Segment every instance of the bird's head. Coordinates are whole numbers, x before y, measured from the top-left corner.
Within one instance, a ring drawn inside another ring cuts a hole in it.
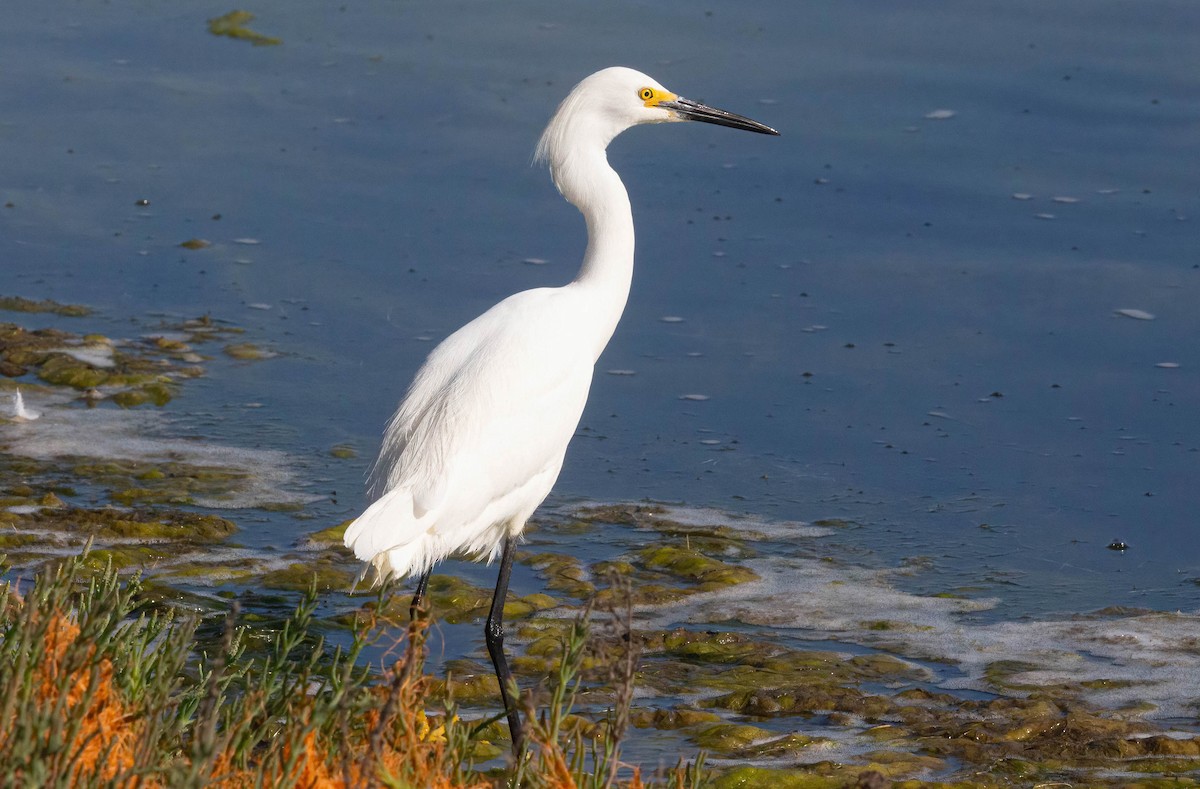
[[[651,77],[630,68],[610,67],[592,74],[579,83],[561,104],[546,129],[539,143],[535,158],[555,164],[574,150],[587,147],[603,150],[617,134],[635,125],[679,121],[701,121],[765,134],[779,135],[774,129],[744,117],[683,98],[668,90]]]

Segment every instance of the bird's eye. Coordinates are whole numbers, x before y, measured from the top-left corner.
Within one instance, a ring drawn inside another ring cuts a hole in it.
[[[645,101],[649,101],[654,97],[655,93],[653,89],[646,87],[648,88],[642,88],[639,93],[640,98]]]

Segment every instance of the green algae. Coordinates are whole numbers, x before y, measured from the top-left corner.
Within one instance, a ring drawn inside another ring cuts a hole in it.
[[[1039,686],[1027,683],[1014,682],[1012,677],[1041,668],[1035,664],[1022,661],[1004,659],[991,662],[985,667],[984,678],[994,687],[1004,690],[1036,690]]]
[[[255,507],[261,510],[273,512],[284,512],[299,513],[303,511],[306,505],[302,502],[294,501],[290,502],[286,501],[280,501],[276,502],[268,502],[259,504]]]
[[[700,590],[706,591],[760,579],[758,574],[746,567],[721,561],[704,555],[695,549],[676,545],[659,545],[646,547],[637,553],[640,563],[650,570],[660,572],[699,585]]]
[[[170,583],[209,584],[231,582],[254,583],[263,575],[263,561],[256,558],[237,558],[223,557],[219,559],[199,558],[181,562],[175,562],[155,573],[153,578],[165,589],[170,589]]]
[[[49,384],[71,387],[77,389],[88,389],[107,384],[114,375],[106,370],[97,368],[64,354],[52,354],[42,362],[38,371],[38,377]]]
[[[548,552],[518,555],[518,560],[536,570],[549,589],[581,601],[594,597],[600,607],[610,606],[626,593],[617,593],[611,585],[598,587],[598,579],[618,577],[628,579],[630,602],[636,606],[653,606],[674,602],[696,593],[710,591],[758,579],[757,573],[747,567],[707,556],[694,546],[698,541],[695,537],[686,537],[678,541],[643,548],[630,558],[598,561],[587,568],[575,556]],[[721,552],[728,552],[728,545],[722,543]]]
[[[88,479],[110,490],[110,497],[114,502],[127,506],[154,504],[184,505],[193,503],[197,497],[218,497],[239,490],[249,479],[249,472],[217,466],[196,465],[176,461],[120,460],[99,460],[92,458],[65,458],[72,474],[78,477]]]
[[[641,549],[631,556],[597,561],[586,569],[573,557],[547,553],[524,557],[551,588],[582,600],[593,596],[598,606],[609,607],[627,593],[633,606],[658,606],[678,601],[696,593],[713,591],[760,578],[752,569],[729,559],[744,559],[756,555],[745,539],[762,535],[723,525],[694,526],[671,520],[665,507],[653,504],[634,505],[618,504],[582,508],[576,516],[583,524],[609,523],[655,530],[662,538],[655,544]],[[610,582],[614,577],[623,579],[630,592],[618,592]],[[610,580],[608,586],[600,583],[606,578]]]
[[[193,485],[201,478],[223,479],[225,475],[215,469],[199,469],[176,463],[159,464],[62,458],[48,462],[0,454],[0,487],[18,495],[6,497],[0,510],[0,546],[15,567],[35,567],[93,544],[92,569],[110,560],[118,570],[172,571],[181,575],[182,566],[211,551],[211,546],[223,544],[238,530],[231,521],[210,512],[196,512],[177,508],[184,498],[174,487],[190,470]],[[66,474],[73,480],[86,479],[108,487],[111,500],[136,505],[132,507],[87,507],[72,503],[76,492],[62,481]]]
[[[318,558],[307,562],[296,562],[284,567],[268,572],[257,579],[258,585],[268,589],[286,590],[303,592],[315,586],[318,591],[349,590],[359,575],[340,564],[328,559]]]
[[[714,723],[721,720],[720,716],[712,712],[682,708],[657,708],[635,710],[631,712],[630,721],[635,728],[651,728],[659,730],[674,730],[690,728],[702,724]]]
[[[556,642],[560,642],[569,635],[571,628],[571,620],[563,618],[534,616],[515,624],[513,629],[517,637],[523,641],[534,642],[546,637],[552,637]]]
[[[535,569],[545,582],[548,589],[562,593],[579,600],[585,599],[592,595],[596,590],[580,560],[571,555],[552,553],[542,553],[533,555],[518,555],[519,560]]]
[[[436,679],[430,683],[430,697],[440,700],[452,700],[456,703],[471,706],[491,706],[499,696],[499,683],[492,667],[468,660],[447,661],[444,669],[446,679]]]
[[[215,515],[176,510],[150,509],[127,510],[63,507],[45,509],[32,513],[19,515],[12,525],[19,530],[35,530],[87,536],[98,539],[127,539],[180,542],[203,544],[223,541],[237,530],[232,522]]]
[[[0,551],[8,552],[14,549],[21,549],[41,544],[43,539],[37,535],[7,530],[8,529],[0,530]]]
[[[653,504],[645,505],[618,504],[597,505],[580,508],[576,513],[581,519],[593,522],[608,523],[616,525],[638,525],[639,519],[660,514],[666,511],[665,507]]]
[[[346,444],[339,444],[332,447],[329,451],[330,456],[339,459],[351,459],[358,456],[358,452],[353,446]]]
[[[424,604],[433,616],[450,624],[472,623],[487,618],[494,590],[477,586],[457,576],[435,574],[430,577]],[[522,597],[509,593],[504,606],[505,620],[520,621],[537,613],[557,606],[559,601],[543,593],[535,593]],[[409,597],[394,593],[387,601],[380,615],[395,621],[404,621],[408,618]]]
[[[491,602],[492,592],[455,576],[439,574],[430,577],[427,592],[430,608],[436,611],[439,618],[450,623],[470,622],[482,617],[486,617]]]
[[[271,46],[283,44],[281,39],[264,35],[248,28],[247,24],[255,19],[255,14],[242,10],[235,10],[226,14],[208,20],[208,29],[211,34],[219,36],[226,36],[234,39],[248,41],[255,46]]]
[[[851,530],[863,528],[862,524],[854,521],[838,518],[824,518],[812,522],[812,526],[841,530]]]
[[[132,506],[136,504],[170,504],[179,505],[192,504],[193,500],[190,496],[177,494],[168,490],[157,490],[146,488],[128,488],[123,490],[110,492],[110,500],[125,506]]]
[[[252,343],[247,343],[229,344],[223,348],[223,352],[231,358],[243,361],[254,361],[268,359],[275,355],[271,352],[263,349]]]
[[[762,742],[756,742],[735,750],[730,754],[731,758],[746,761],[760,761],[770,759],[783,759],[792,760],[811,749],[827,748],[833,744],[830,739],[807,736],[796,732]]]
[[[91,314],[92,310],[84,305],[62,304],[49,299],[33,300],[17,296],[0,296],[0,310],[27,313],[51,313],[67,317],[83,317]]]
[[[136,388],[124,390],[113,395],[112,401],[123,408],[132,408],[149,403],[159,407],[164,406],[171,401],[176,394],[178,388],[169,381],[159,380],[140,385]]]
[[[94,571],[101,571],[110,566],[116,571],[131,570],[140,570],[154,565],[172,557],[173,553],[169,547],[145,545],[122,545],[103,548],[94,548],[83,558],[83,566]]]
[[[768,730],[749,725],[728,723],[716,723],[692,732],[690,739],[700,747],[707,750],[725,754],[742,748],[752,743],[770,739],[773,733]]]
[[[1141,773],[1176,774],[1200,773],[1200,759],[1188,758],[1147,758],[1143,759],[1136,759],[1128,763],[1126,768],[1132,772]]]
[[[342,547],[344,535],[346,530],[353,520],[347,520],[340,523],[312,533],[308,535],[308,539],[311,543],[322,546]]]
[[[716,777],[711,784],[712,789],[845,789],[851,785],[839,778],[813,775],[793,770],[785,770],[747,765],[734,768]]]
[[[59,330],[45,329],[28,330],[16,324],[0,323],[0,374],[17,379],[32,373],[48,385],[83,392],[90,404],[109,396],[119,407],[130,408],[146,405],[164,406],[178,394],[179,381],[203,375],[203,369],[196,364],[205,359],[193,352],[190,344],[216,340],[240,332],[235,328],[216,325],[210,318],[201,318],[166,327],[167,332],[187,334],[188,342],[165,336],[154,336],[117,342],[96,333],[82,336]]]
[[[710,785],[716,789],[849,789],[854,787],[904,789],[919,787],[958,787],[997,786],[991,781],[978,782],[973,780],[950,783],[919,781],[910,777],[945,769],[945,763],[935,758],[908,754],[894,754],[887,752],[875,752],[864,756],[866,764],[849,764],[827,761],[816,762],[789,769],[751,765],[736,766],[717,775]]]

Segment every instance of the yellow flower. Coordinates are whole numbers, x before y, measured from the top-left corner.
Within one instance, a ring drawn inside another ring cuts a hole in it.
[[[427,716],[424,710],[417,712],[417,735],[420,740],[424,742],[446,742],[446,723],[444,719],[435,727],[431,727]],[[452,717],[452,722],[458,722],[457,714]]]

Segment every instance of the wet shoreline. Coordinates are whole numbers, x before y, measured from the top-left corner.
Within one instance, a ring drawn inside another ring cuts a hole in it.
[[[894,570],[867,569],[836,553],[836,536],[856,525],[835,519],[806,525],[650,502],[580,505],[546,513],[529,531],[519,560],[536,590],[511,596],[505,608],[517,654],[512,663],[524,686],[540,688],[554,671],[563,629],[585,604],[614,606],[622,580],[629,590],[631,638],[640,653],[631,722],[639,734],[626,747],[626,759],[650,765],[668,753],[706,752],[717,786],[768,786],[786,779],[852,783],[865,770],[896,780],[936,780],[969,784],[1083,781],[1098,785],[1136,785],[1137,779],[1197,774],[1200,744],[1188,677],[1193,676],[1195,615],[1152,611],[1097,611],[1058,621],[979,623],[970,618],[996,601],[964,594],[917,595],[894,586]],[[91,544],[91,566],[142,574],[158,599],[219,619],[233,599],[250,615],[275,616],[314,582],[325,599],[320,620],[335,644],[369,592],[350,593],[360,568],[340,545],[340,523],[307,523],[288,546],[243,544],[238,521],[264,513],[303,515],[307,494],[286,488],[294,480],[287,456],[246,450],[221,454],[211,446],[189,456],[187,441],[161,433],[165,426],[141,418],[167,405],[152,396],[121,398],[153,386],[174,394],[192,384],[222,345],[254,343],[231,326],[217,331],[210,321],[186,322],[126,341],[4,324],[0,356],[24,371],[2,385],[6,400],[20,384],[34,419],[17,420],[11,407],[0,430],[1,543],[16,579]],[[495,707],[495,681],[478,648],[490,587],[452,573],[453,565],[430,582],[432,608],[452,648],[437,661],[431,703],[450,695],[471,715],[487,716]],[[580,710],[601,717],[611,694],[603,669],[612,644],[597,635]],[[56,454],[55,447],[83,445],[89,454]],[[583,541],[590,546],[583,558],[569,549]],[[388,604],[406,607],[402,592]]]

